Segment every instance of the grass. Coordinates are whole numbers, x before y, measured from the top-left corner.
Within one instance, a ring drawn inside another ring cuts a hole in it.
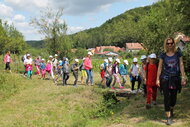
[[[163,98],[159,93],[158,100],[158,105],[149,110],[145,110],[145,98],[140,94],[137,95],[130,98],[122,98],[118,97],[117,100],[113,97],[109,97],[105,101],[104,96],[108,89],[102,89],[96,85],[92,86],[87,86],[79,84],[77,88],[72,87],[73,81],[73,77],[70,73],[70,78],[68,83],[72,85],[62,87],[60,82],[58,86],[54,85],[51,80],[40,80],[37,76],[33,76],[33,79],[31,80],[26,79],[17,73],[10,74],[1,71],[0,76],[0,127],[165,127],[165,117],[163,103]],[[190,103],[189,98],[190,94],[189,90],[190,90],[189,86],[184,88],[181,94],[178,94],[178,99],[175,112],[175,123],[171,126],[178,127],[190,127],[190,109],[189,111]],[[96,84],[99,84],[100,80],[100,75],[96,72],[94,78]],[[129,82],[127,82],[127,87],[130,87]]]

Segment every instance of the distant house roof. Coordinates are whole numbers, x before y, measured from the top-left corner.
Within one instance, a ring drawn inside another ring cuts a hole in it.
[[[110,51],[103,51],[105,52],[97,53],[96,54],[100,55],[113,56],[118,56],[118,54]]]
[[[100,46],[95,48],[95,52],[96,54],[100,53],[104,51],[104,49],[112,49],[114,51],[112,52],[124,51],[124,49],[119,47],[113,46]]]
[[[144,50],[144,46],[143,48],[142,43],[126,43],[126,49],[131,50]]]

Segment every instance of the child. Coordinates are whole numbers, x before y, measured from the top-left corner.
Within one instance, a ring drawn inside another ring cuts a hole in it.
[[[106,85],[109,89],[112,82],[112,63],[113,61],[111,57],[108,58],[108,63],[105,71]]]
[[[42,59],[41,63],[40,64],[41,75],[41,79],[45,79],[46,68],[45,59]]]
[[[34,63],[37,70],[36,74],[40,76],[40,63],[41,61],[39,56],[35,59]]]
[[[75,79],[74,84],[73,86],[76,87],[77,86],[78,76],[79,64],[78,65],[79,61],[78,59],[75,59],[75,63],[72,65],[71,69],[73,73]]]
[[[85,58],[83,58],[83,62],[80,66],[81,76],[81,84],[83,84],[83,79],[87,77],[87,75],[86,71],[84,67],[84,62]]]
[[[25,70],[27,73],[27,77],[31,79],[32,77],[32,61],[33,61],[31,57],[30,58],[30,54],[27,54],[27,57],[24,62],[25,68],[26,66]]]
[[[119,68],[120,72],[120,74],[123,80],[122,84],[120,88],[123,89],[126,82],[126,77],[128,73],[127,64],[128,66],[128,61],[126,60],[124,60],[124,64],[120,64]]]
[[[12,63],[12,59],[10,55],[10,51],[8,51],[4,57],[5,70],[9,70],[11,74],[10,62],[11,63]]]
[[[63,76],[63,86],[67,85],[67,80],[69,79],[70,67],[69,63],[68,58],[64,57],[63,60],[62,64]]]
[[[50,79],[50,75],[54,81],[53,67],[53,61],[52,63],[53,55],[52,57],[50,54],[49,59],[46,66],[46,70],[49,74],[48,79]]]
[[[133,60],[133,64],[131,65],[130,72],[131,76],[129,77],[131,78],[132,90],[134,92],[135,81],[138,81],[138,90],[139,92],[141,81],[141,79],[139,74],[140,72],[139,65],[137,64],[138,60],[139,59],[135,58]]]
[[[122,88],[119,77],[119,68],[120,60],[118,59],[116,59],[114,64],[113,65],[112,72],[114,77],[114,81],[112,85],[112,89],[116,90],[115,89],[115,87],[114,87],[117,81],[118,85],[119,83],[120,88]]]
[[[140,58],[142,63],[140,69],[140,74],[142,81],[143,88],[144,92],[144,97],[146,97],[146,92],[147,94],[146,87],[146,83],[144,79],[145,79],[145,70],[147,62],[147,57],[144,55],[142,55],[141,58]]]
[[[108,63],[108,59],[104,59],[104,63],[100,65],[100,73],[102,80],[101,79],[101,84],[105,82],[105,73]]]
[[[153,100],[153,104],[156,105],[157,89],[156,83],[157,73],[156,55],[154,53],[150,55],[149,63],[147,63],[145,70],[146,72],[145,77],[147,92],[147,98],[146,96],[147,100],[146,109],[150,109],[151,107],[151,100]]]

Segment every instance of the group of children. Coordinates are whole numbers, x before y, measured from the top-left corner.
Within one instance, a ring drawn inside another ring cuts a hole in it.
[[[122,64],[120,60],[120,59],[117,58],[113,63],[113,60],[110,56],[108,59],[104,59],[104,63],[100,65],[100,74],[102,79],[101,82],[102,84],[105,83],[107,87],[111,88],[115,90],[115,84],[118,83],[121,90],[122,89],[123,89],[126,82],[127,77],[128,75],[131,83],[131,89],[133,93],[137,91],[134,88],[136,80],[138,83],[137,92],[140,91],[140,85],[143,84],[144,94],[145,98],[146,96],[147,103],[146,108],[149,109],[151,108],[151,101],[152,103],[152,104],[156,105],[157,89],[156,82],[158,65],[157,64],[157,59],[155,53],[151,54],[147,57],[144,55],[141,56],[141,65],[138,64],[138,59],[136,58],[133,59],[133,62],[130,68],[128,70],[128,66],[129,64],[127,60],[124,60]],[[120,77],[122,78],[122,82],[120,82]],[[113,83],[112,81],[113,79]]]
[[[129,64],[127,60],[124,60],[122,64],[120,60],[118,58],[113,62],[112,56],[107,59],[104,59],[104,63],[100,65],[100,72],[102,80],[101,79],[101,84],[106,84],[107,87],[115,90],[115,84],[118,83],[121,90],[122,89],[123,89],[125,84],[127,80],[128,75],[131,83],[131,88],[132,92],[137,92],[134,88],[136,80],[138,83],[137,91],[140,91],[140,86],[142,83],[144,91],[144,96],[146,96],[147,103],[146,108],[149,109],[151,108],[151,101],[155,106],[156,104],[157,90],[156,82],[158,65],[157,64],[156,55],[153,53],[147,57],[144,55],[141,56],[141,65],[138,64],[138,59],[134,57],[131,67],[128,69]],[[81,72],[81,83],[83,83],[83,79],[87,76],[87,79],[93,78],[91,69],[92,69],[92,62],[90,58],[92,54],[88,53],[89,57],[83,58],[83,62],[79,65],[79,59],[75,59],[73,64],[70,66],[68,59],[64,56],[62,60],[58,61],[58,56],[56,53],[54,57],[50,55],[46,63],[45,59],[40,59],[40,57],[38,57],[34,60],[34,64],[36,68],[36,74],[40,76],[41,80],[46,78],[46,73],[48,73],[48,79],[52,78],[56,84],[60,77],[63,81],[63,85],[67,85],[67,81],[69,78],[69,73],[72,72],[75,79],[73,85],[77,86],[78,79],[78,75],[79,69]],[[28,77],[28,78],[32,78],[33,61],[30,55],[31,54],[27,54],[22,57],[24,58],[22,58],[25,69],[24,75]],[[10,52],[6,52],[8,53],[4,56],[5,70],[9,69],[10,71],[10,64],[12,60],[10,56]],[[122,78],[122,82],[120,82],[120,77]],[[88,77],[88,73],[92,75]],[[85,81],[87,85],[89,81]],[[91,66],[90,70],[88,68]],[[86,58],[86,63],[85,61]]]

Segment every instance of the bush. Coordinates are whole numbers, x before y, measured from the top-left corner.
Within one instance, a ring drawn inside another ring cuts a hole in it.
[[[189,78],[190,72],[190,58],[189,60],[190,56],[190,44],[187,44],[185,50],[184,49],[183,53],[184,58],[183,56],[184,59],[184,63],[185,71],[187,74]]]

